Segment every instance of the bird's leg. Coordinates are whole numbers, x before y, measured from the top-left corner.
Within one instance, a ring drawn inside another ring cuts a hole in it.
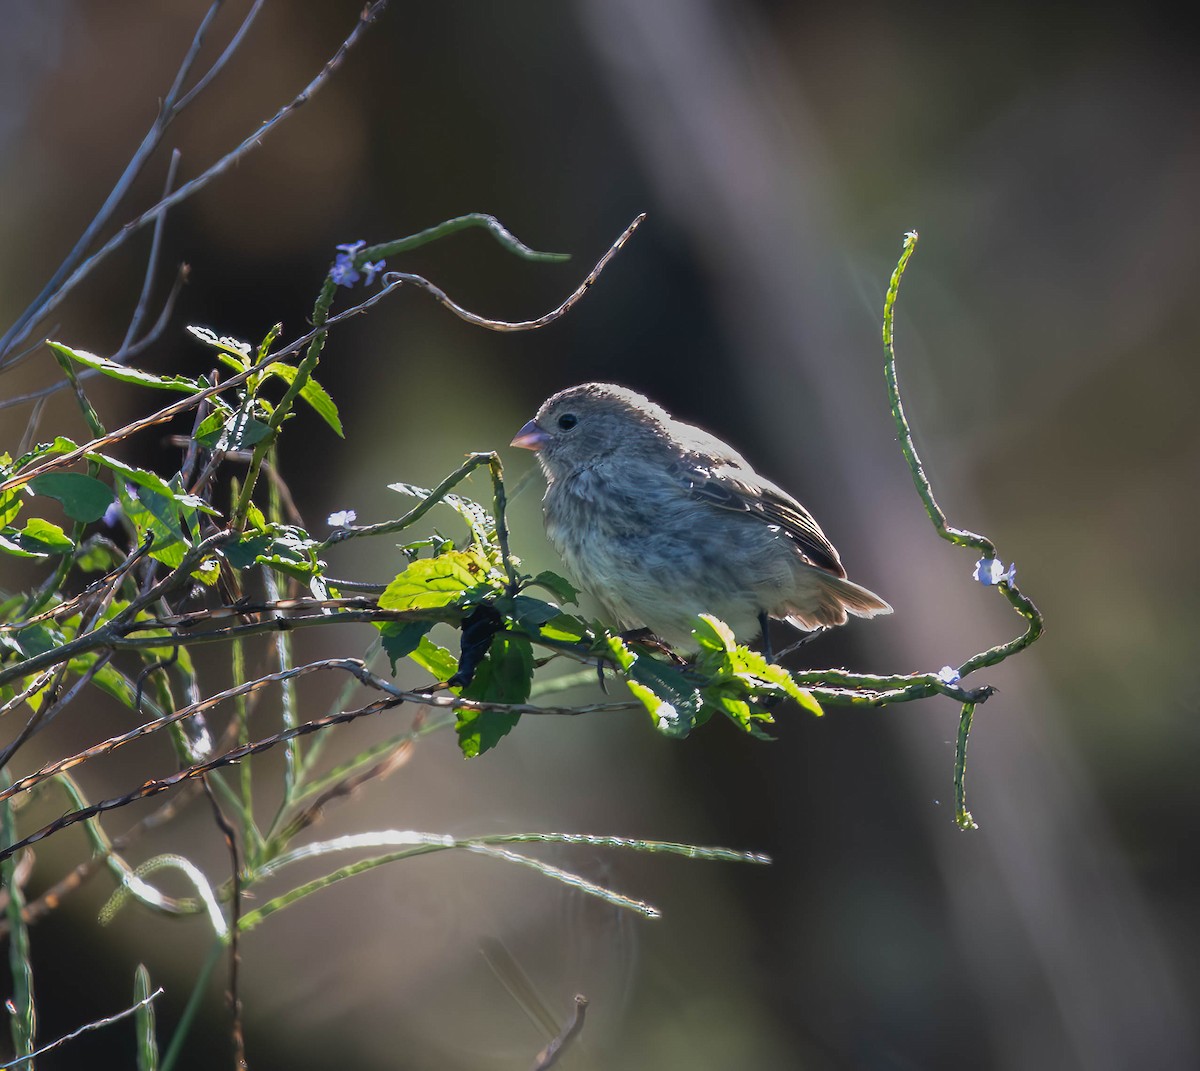
[[[766,611],[760,611],[758,615],[758,619],[762,632],[763,641],[762,652],[763,656],[768,663],[773,663],[774,657],[769,632],[769,618]]]

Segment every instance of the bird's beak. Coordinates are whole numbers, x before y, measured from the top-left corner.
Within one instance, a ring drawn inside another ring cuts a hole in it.
[[[512,440],[510,445],[535,451],[540,450],[549,437],[548,433],[534,420],[530,420],[520,430]]]

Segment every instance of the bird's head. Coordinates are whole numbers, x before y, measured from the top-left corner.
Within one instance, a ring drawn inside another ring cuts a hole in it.
[[[534,419],[523,426],[512,441],[512,445],[536,451],[549,478],[563,477],[592,465],[598,460],[616,453],[652,456],[663,449],[669,439],[670,418],[666,412],[643,396],[627,388],[610,384],[590,383],[569,388],[552,396],[543,403]]]

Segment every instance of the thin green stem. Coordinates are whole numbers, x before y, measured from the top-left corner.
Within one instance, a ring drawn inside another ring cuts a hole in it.
[[[902,451],[911,473],[915,486],[929,516],[940,536],[955,544],[977,548],[985,558],[996,558],[994,543],[984,537],[965,530],[949,527],[944,514],[936,500],[913,441],[911,429],[904,411],[898,385],[894,344],[894,310],[900,284],[907,264],[916,246],[919,235],[914,231],[906,234],[901,256],[891,278],[884,304],[882,336],[885,353],[885,375],[891,409],[896,426]]]
[[[955,807],[955,820],[960,829],[973,830],[978,828],[966,804],[965,786],[966,774],[966,755],[968,740],[973,721],[975,703],[964,703],[961,711],[956,744],[954,772]]]

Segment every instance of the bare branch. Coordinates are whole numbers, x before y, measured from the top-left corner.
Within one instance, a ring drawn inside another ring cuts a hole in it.
[[[574,999],[574,1009],[571,1017],[560,1032],[539,1054],[533,1067],[533,1071],[546,1071],[554,1065],[570,1043],[582,1030],[589,1001],[585,995],[577,994]]]
[[[0,356],[28,337],[34,326],[52,313],[78,284],[133,234],[175,206],[191,197],[261,144],[267,135],[309,100],[341,65],[347,53],[358,41],[363,33],[378,17],[386,6],[388,0],[374,0],[360,15],[359,22],[319,73],[292,99],[237,146],[199,175],[131,220],[64,280],[62,268],[26,313],[0,342]],[[92,241],[100,228],[93,222],[64,266],[77,261],[79,255]],[[98,218],[101,226],[112,210],[108,202]],[[130,164],[139,170],[144,160],[136,157]],[[123,196],[124,189],[119,182],[109,200],[120,191]]]
[[[88,1032],[110,1025],[130,1016],[162,995],[164,991],[161,987],[144,999],[116,1014],[89,1023],[26,1055],[0,1065],[0,1071],[5,1071],[31,1065],[32,1061],[50,1051]]]
[[[410,283],[428,292],[440,303],[461,319],[476,326],[499,332],[514,332],[532,330],[546,326],[560,318],[574,306],[593,284],[611,259],[625,244],[645,218],[645,212],[636,217],[598,262],[591,272],[573,293],[554,310],[534,320],[511,322],[483,317],[457,304],[444,291],[422,276],[398,272],[386,272],[382,277],[389,291],[398,285]]]

